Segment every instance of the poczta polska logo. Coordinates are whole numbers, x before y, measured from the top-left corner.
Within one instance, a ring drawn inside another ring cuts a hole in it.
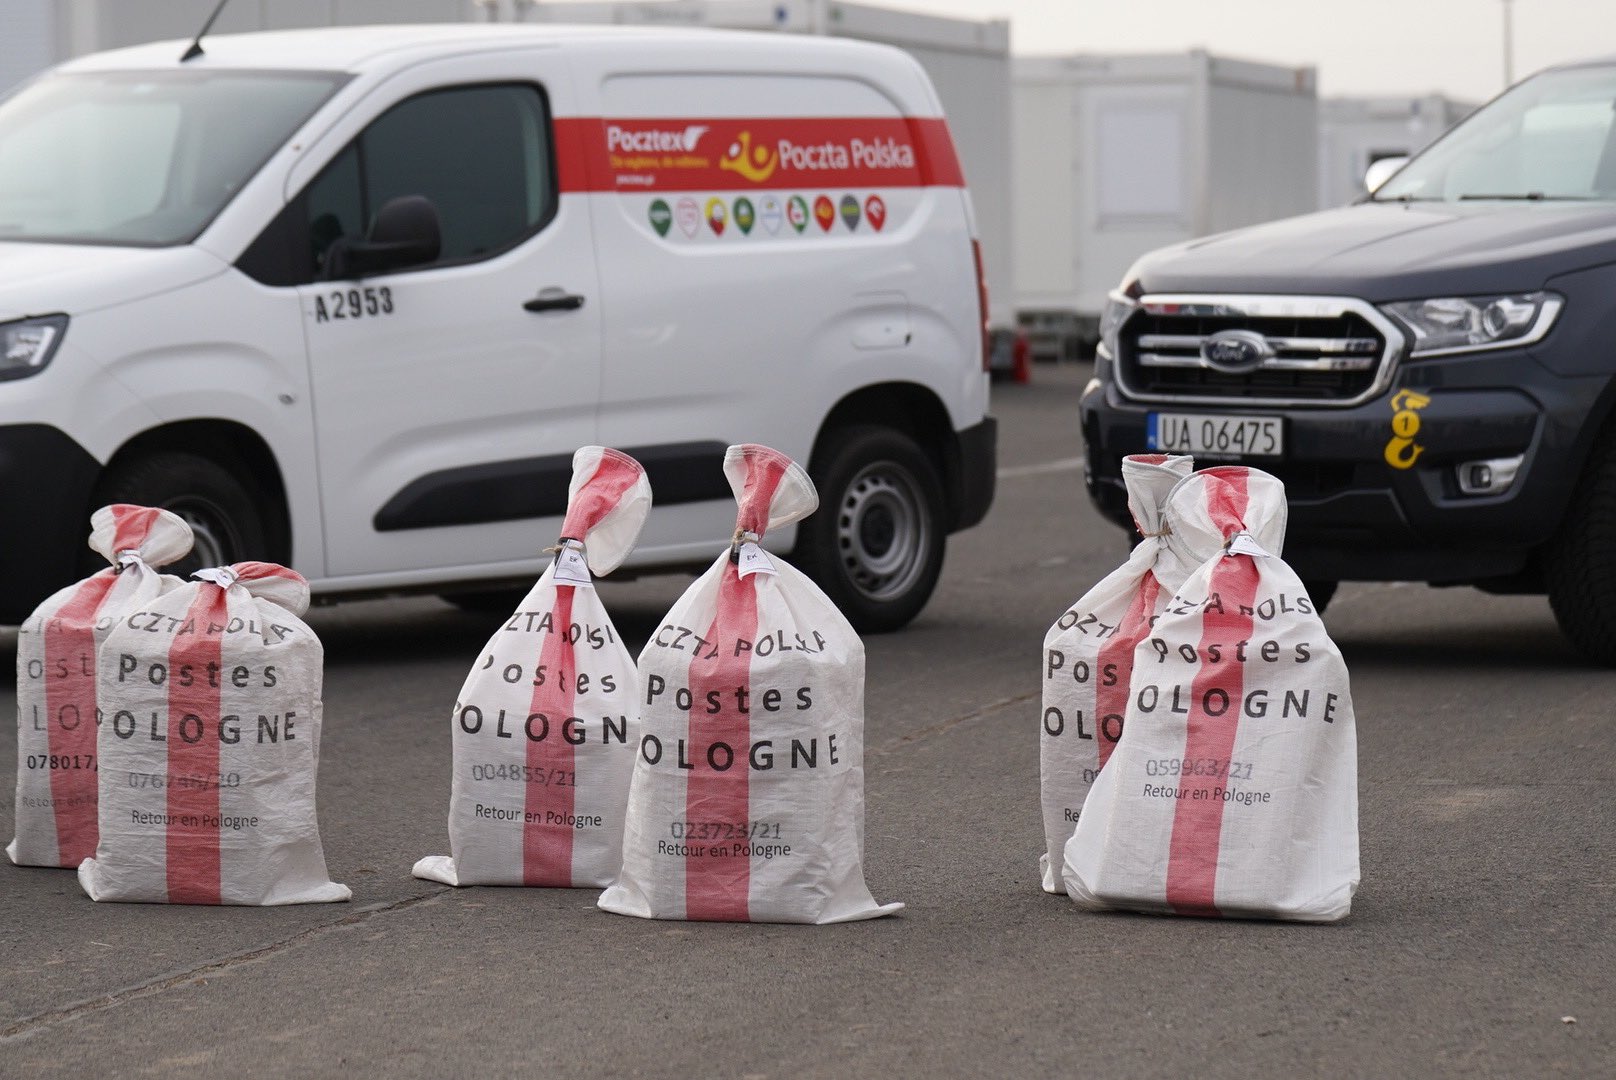
[[[735,172],[755,183],[763,183],[771,177],[779,165],[779,154],[765,145],[753,146],[751,132],[743,129],[736,137],[719,163],[719,169]]]

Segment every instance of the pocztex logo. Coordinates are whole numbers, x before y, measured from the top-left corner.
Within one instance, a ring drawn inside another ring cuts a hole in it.
[[[778,154],[764,145],[753,147],[750,130],[738,134],[718,164],[721,169],[734,172],[755,183],[765,182],[773,175],[779,164]]]
[[[1420,431],[1421,423],[1418,411],[1431,404],[1431,398],[1408,389],[1397,391],[1389,403],[1394,412],[1391,424],[1393,435],[1384,449],[1384,459],[1393,468],[1404,470],[1411,468],[1425,448],[1414,441],[1414,436]]]

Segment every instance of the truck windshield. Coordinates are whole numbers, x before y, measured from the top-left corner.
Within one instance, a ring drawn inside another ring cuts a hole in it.
[[[1376,192],[1375,201],[1540,200],[1616,200],[1616,66],[1588,66],[1548,72],[1526,80],[1492,102],[1407,165]]]
[[[0,240],[168,247],[193,240],[276,150],[346,78],[332,73],[186,71],[102,72],[45,76],[0,102]]]

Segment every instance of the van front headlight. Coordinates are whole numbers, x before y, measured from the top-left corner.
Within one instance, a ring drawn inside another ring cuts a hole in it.
[[[67,315],[51,315],[31,318],[0,324],[0,380],[12,380],[35,374],[47,365],[58,348],[68,323]]]
[[[1525,294],[1439,298],[1383,304],[1381,308],[1412,330],[1410,359],[1532,344],[1547,334],[1564,304],[1564,298],[1549,291]]]

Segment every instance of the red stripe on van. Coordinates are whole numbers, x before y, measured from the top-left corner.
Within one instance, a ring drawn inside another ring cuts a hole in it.
[[[1104,768],[1121,734],[1128,701],[1129,684],[1136,646],[1149,635],[1160,586],[1153,573],[1147,571],[1116,633],[1101,647],[1096,658],[1097,670],[1092,676],[1097,680],[1094,723],[1099,768]],[[1113,716],[1114,723],[1106,722]]]
[[[543,741],[527,740],[527,762],[533,779],[543,775],[546,783],[526,783],[523,841],[523,884],[530,886],[572,887],[575,828],[566,819],[575,813],[577,782],[590,783],[590,777],[578,778],[574,745],[566,741],[564,724],[573,717],[577,671],[575,643],[570,636],[575,586],[558,584],[552,609],[552,629],[541,645],[539,665],[546,673],[545,684],[534,691],[529,718],[524,724],[524,736],[531,726],[549,725]],[[582,539],[612,511],[643,474],[639,464],[626,456],[608,451],[571,502],[561,535]]]
[[[71,767],[50,769],[50,784],[58,848],[57,866],[73,867],[94,854],[98,837],[97,802],[96,644],[94,626],[99,610],[117,581],[116,573],[106,570],[84,581],[44,626],[45,691],[49,755],[70,760]]]
[[[964,187],[964,177],[944,118],[910,117],[802,117],[661,119],[576,117],[555,119],[560,189],[564,192],[618,191],[628,193],[763,190],[814,192],[845,188]]]
[[[1228,763],[1236,737],[1243,695],[1243,667],[1236,654],[1238,644],[1251,637],[1254,619],[1248,614],[1254,603],[1260,574],[1251,555],[1220,557],[1209,579],[1209,593],[1219,596],[1222,610],[1202,612],[1201,662],[1192,683],[1183,758]],[[1216,916],[1215,893],[1225,803],[1212,792],[1228,783],[1227,777],[1181,774],[1171,836],[1165,900],[1178,914]],[[1247,471],[1241,467],[1204,470],[1217,478],[1207,485],[1209,515],[1227,537],[1242,528],[1247,504]],[[1211,646],[1218,645],[1221,656],[1217,664],[1206,659]],[[1208,711],[1209,700],[1222,702],[1216,715]]]
[[[220,798],[219,794],[222,642],[229,615],[225,589],[203,584],[185,617],[194,630],[177,634],[170,649],[168,677],[167,768],[167,897],[170,903],[215,904],[221,903]],[[190,665],[190,685],[182,684],[184,666]]]
[[[706,635],[718,654],[710,660],[696,657],[690,665],[689,684],[693,702],[689,714],[688,759],[680,764],[688,768],[686,822],[688,838],[691,825],[715,824],[722,828],[705,831],[725,835],[724,825],[738,826],[737,837],[700,844],[687,839],[689,846],[705,848],[701,855],[690,854],[686,861],[686,918],[694,920],[749,921],[750,856],[733,852],[749,836],[751,816],[749,778],[751,734],[748,713],[740,710],[736,689],[751,686],[750,652],[742,654],[736,642],[756,640],[758,627],[757,578],[741,579],[734,564],[727,564],[721,578],[716,616]],[[790,460],[783,455],[758,448],[747,456],[748,470],[740,501],[737,526],[761,535],[767,523],[769,507]],[[708,693],[716,693],[716,712],[709,712]]]

